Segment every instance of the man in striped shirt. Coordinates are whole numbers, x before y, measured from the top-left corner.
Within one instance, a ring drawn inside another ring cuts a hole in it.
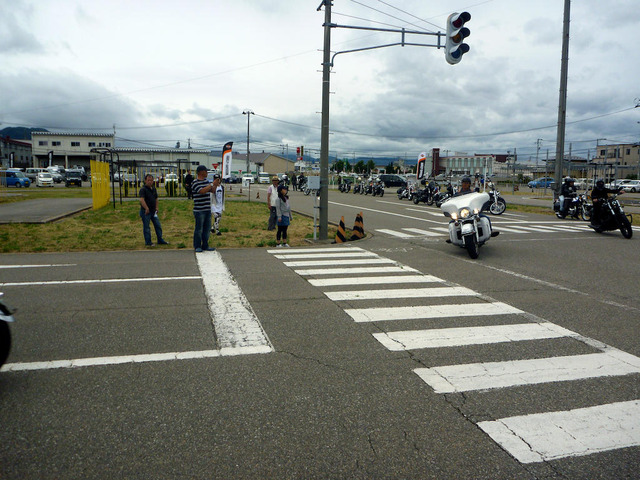
[[[214,251],[216,248],[211,248],[208,244],[211,226],[211,193],[214,188],[212,183],[208,181],[207,177],[208,171],[204,165],[199,165],[196,170],[197,178],[192,182],[191,187],[194,203],[193,211],[195,219],[194,239],[193,241],[195,252],[210,251]]]

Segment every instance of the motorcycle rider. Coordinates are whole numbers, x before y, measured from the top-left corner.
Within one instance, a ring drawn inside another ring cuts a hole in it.
[[[575,186],[575,180],[570,177],[566,177],[564,182],[561,188],[561,194],[564,198],[563,202],[561,206],[560,213],[561,218],[565,218],[567,214],[570,205],[573,200],[577,195],[577,189]]]
[[[605,183],[603,179],[598,179],[591,193],[591,196],[593,204],[593,208],[591,220],[591,226],[597,227],[601,224],[602,208],[604,202],[608,197],[608,193],[615,193],[620,194],[625,193],[621,186],[619,189],[610,189],[605,187]]]
[[[461,186],[457,193],[456,193],[452,196],[455,197],[475,192],[471,189],[471,178],[466,176],[461,179]]]

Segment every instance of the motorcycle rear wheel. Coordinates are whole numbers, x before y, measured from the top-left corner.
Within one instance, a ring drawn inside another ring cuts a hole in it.
[[[479,247],[476,239],[474,235],[469,235],[464,238],[464,244],[467,251],[471,259],[477,259],[479,255]]]
[[[415,194],[412,196],[412,200],[415,205],[417,205],[419,202],[419,198],[417,194]]]
[[[381,198],[382,197],[384,196],[384,190],[381,190],[379,194]]]
[[[426,204],[430,206],[434,204],[434,196],[431,194],[430,193],[427,197]]]
[[[627,217],[625,217],[620,219],[620,230],[624,238],[629,239],[631,239],[633,233],[631,225]]]

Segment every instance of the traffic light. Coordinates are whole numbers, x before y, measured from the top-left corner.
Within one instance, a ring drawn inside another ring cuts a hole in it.
[[[461,13],[452,13],[447,20],[447,28],[445,48],[445,57],[447,62],[452,65],[459,63],[461,61],[463,54],[467,53],[470,49],[469,45],[463,43],[464,39],[470,35],[470,30],[463,25],[471,19],[471,15],[467,12],[463,12]]]

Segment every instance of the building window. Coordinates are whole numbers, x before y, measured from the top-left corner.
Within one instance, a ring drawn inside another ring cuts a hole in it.
[[[52,141],[52,146],[60,146],[61,144],[61,142],[59,141]]]
[[[109,142],[108,142],[104,145],[107,147],[111,147],[111,143]]]
[[[39,141],[39,146],[48,146],[48,141]]]
[[[88,142],[88,147],[95,147],[96,143],[95,145],[95,142]]]
[[[74,147],[78,147],[80,146],[80,142],[71,142],[71,146]]]
[[[631,149],[629,148],[627,149],[626,150],[626,155],[630,155],[631,153]]]

